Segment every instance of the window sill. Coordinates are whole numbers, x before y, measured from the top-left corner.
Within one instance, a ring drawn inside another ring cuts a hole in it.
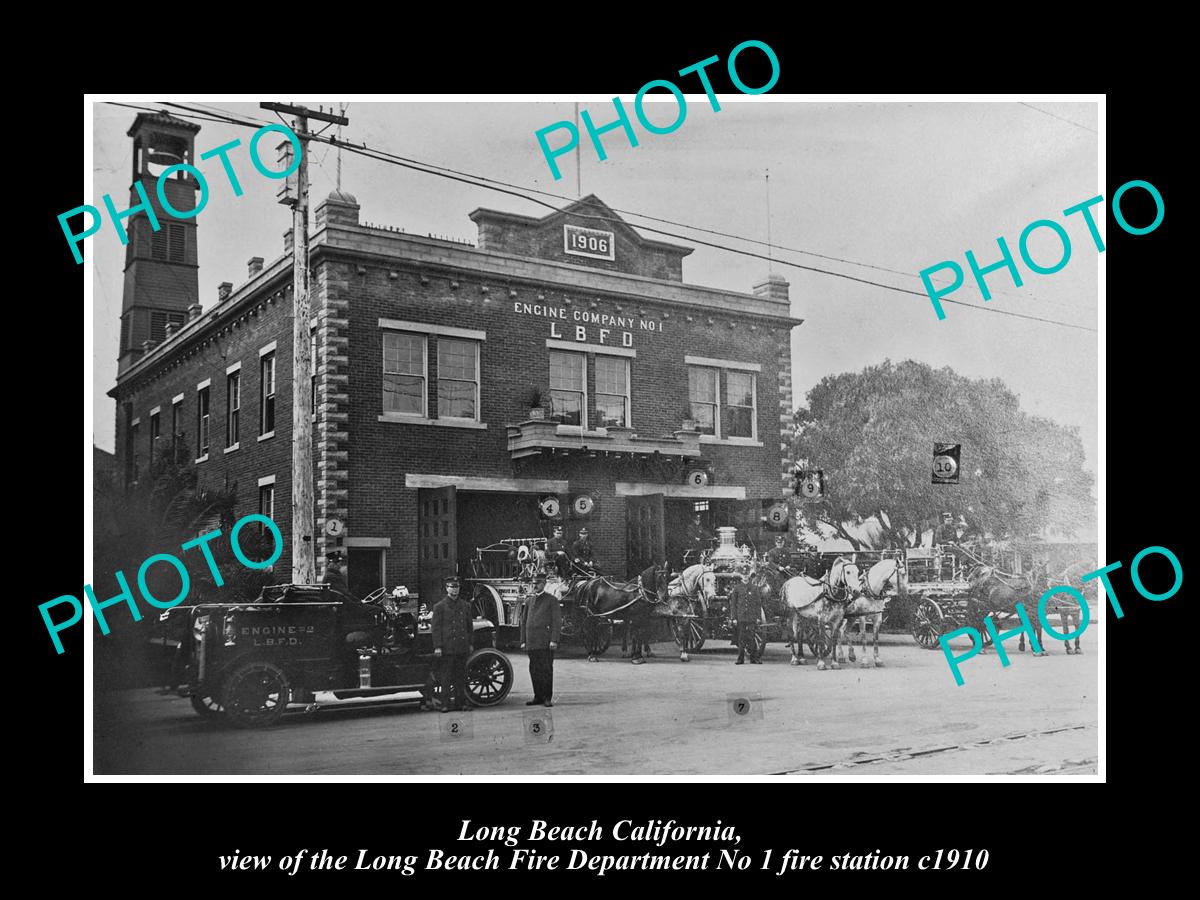
[[[208,453],[205,454],[195,459],[193,462],[197,464],[208,461],[209,457]]]
[[[606,428],[598,428],[594,430],[584,430],[579,426],[558,424],[555,432],[560,435],[567,435],[589,437],[608,437],[608,432]]]
[[[236,450],[240,448],[240,442],[231,445],[225,448],[223,452],[227,454],[228,453]]]
[[[272,431],[264,434],[259,435],[257,439],[259,442],[267,440],[273,438],[276,432]]]
[[[763,443],[752,438],[737,437],[725,438],[720,438],[707,434],[700,434],[700,443],[705,444],[712,444],[730,446],[759,447],[764,447]]]
[[[473,420],[452,418],[433,419],[417,416],[413,416],[391,413],[384,413],[377,416],[377,421],[400,424],[483,430],[487,430],[487,424]]]

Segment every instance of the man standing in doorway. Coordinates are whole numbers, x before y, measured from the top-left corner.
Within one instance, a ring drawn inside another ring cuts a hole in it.
[[[460,597],[460,584],[457,576],[447,576],[444,581],[446,595],[432,608],[431,633],[435,657],[440,660],[441,712],[467,709],[466,688],[466,664],[471,651],[473,620],[471,605],[466,599]]]
[[[545,590],[546,574],[540,570],[533,577],[533,595],[526,605],[520,628],[521,647],[527,651],[534,696],[526,705],[542,704],[547,707],[553,707],[553,668],[554,654],[561,634],[561,608],[558,598]]]
[[[687,548],[684,558],[684,565],[691,565],[701,562],[703,552],[711,549],[713,536],[703,524],[701,514],[698,512],[693,515],[692,521],[689,525],[686,532]]]

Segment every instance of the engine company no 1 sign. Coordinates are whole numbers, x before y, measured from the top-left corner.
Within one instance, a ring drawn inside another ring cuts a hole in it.
[[[551,319],[549,337],[555,339],[632,347],[634,332],[639,330],[654,333],[663,333],[664,325],[661,321],[640,316],[615,315],[590,309],[583,309],[547,303],[514,301],[512,307],[513,313]]]

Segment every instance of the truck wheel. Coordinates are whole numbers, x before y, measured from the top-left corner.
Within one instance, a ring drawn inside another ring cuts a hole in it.
[[[220,703],[213,697],[209,695],[192,695],[190,699],[193,710],[203,718],[210,719],[214,719],[223,715],[224,710]]]
[[[237,727],[248,728],[269,726],[278,722],[286,709],[290,692],[287,677],[280,667],[268,661],[259,660],[248,662],[234,669],[226,678],[221,691],[220,704],[224,708],[226,719]]]
[[[503,701],[510,691],[514,680],[513,668],[509,659],[504,653],[494,648],[483,648],[474,652],[467,661],[466,691],[469,701],[473,706],[484,707],[493,706]]]

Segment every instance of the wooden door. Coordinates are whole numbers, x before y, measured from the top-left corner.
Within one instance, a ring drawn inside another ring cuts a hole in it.
[[[664,499],[662,494],[626,497],[627,523],[627,547],[626,554],[628,573],[633,576],[651,565],[660,564],[665,558],[664,525]]]
[[[443,595],[442,579],[447,576],[457,574],[456,488],[452,485],[438,488],[418,489],[418,537],[419,593],[422,600],[429,605],[436,603]]]

